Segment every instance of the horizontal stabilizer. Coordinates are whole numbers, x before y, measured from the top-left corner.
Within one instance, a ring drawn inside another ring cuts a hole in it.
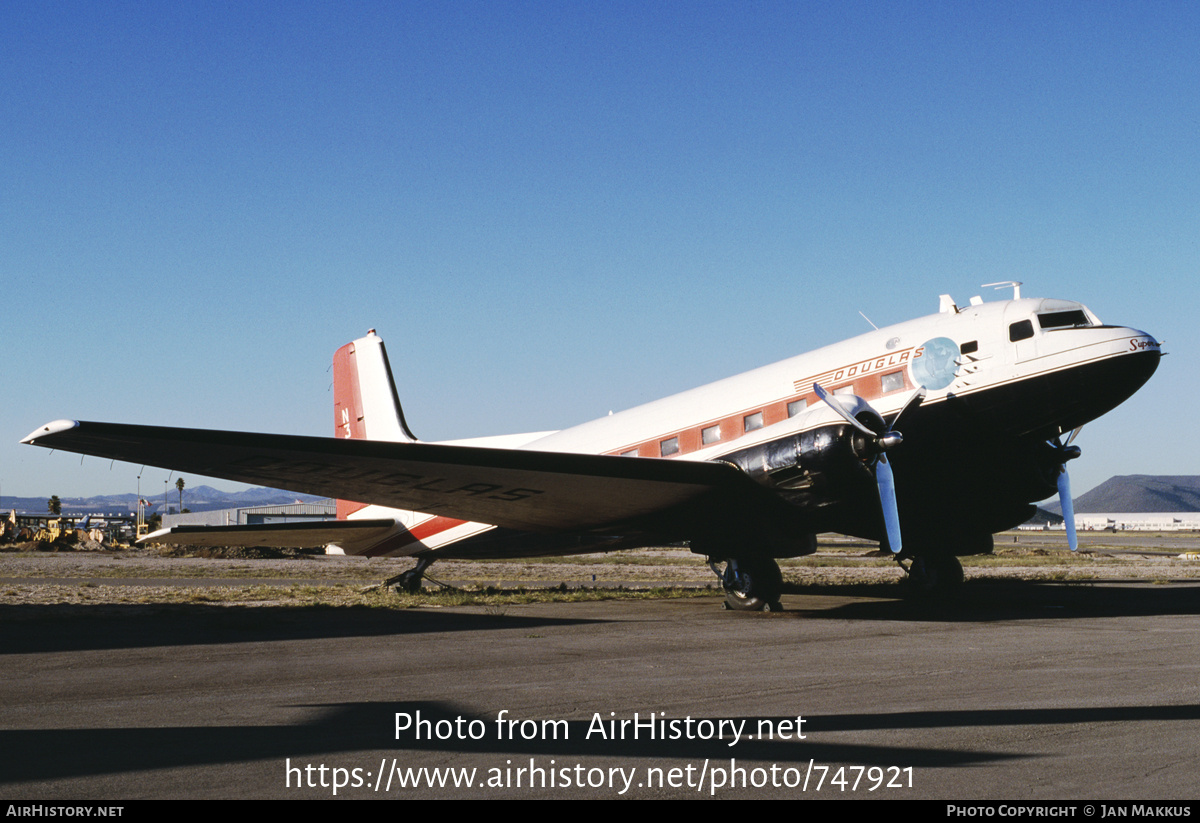
[[[342,521],[332,520],[322,521],[220,526],[182,525],[158,530],[138,540],[138,544],[176,544],[219,547],[224,546],[261,546],[299,548],[322,547],[331,543],[354,542],[383,538],[395,528],[395,520],[383,519]]]

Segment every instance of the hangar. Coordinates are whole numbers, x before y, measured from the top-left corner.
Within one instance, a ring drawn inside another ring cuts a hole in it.
[[[249,506],[179,514],[165,514],[162,518],[162,527],[183,526],[221,526],[323,521],[336,519],[336,501],[331,499],[305,503],[280,504]]]

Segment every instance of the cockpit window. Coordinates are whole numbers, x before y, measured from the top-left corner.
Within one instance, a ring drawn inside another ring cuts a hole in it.
[[[1009,333],[1011,342],[1015,342],[1026,339],[1033,337],[1032,321],[1028,320],[1025,320],[1010,324]]]
[[[1091,322],[1082,310],[1070,310],[1040,314],[1037,315],[1040,327],[1044,329],[1090,326]]]

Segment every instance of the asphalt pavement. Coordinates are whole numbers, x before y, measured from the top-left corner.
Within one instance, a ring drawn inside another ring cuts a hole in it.
[[[783,613],[730,614],[713,598],[397,610],[215,606],[0,606],[5,632],[0,644],[0,790],[7,799],[262,798],[602,798],[617,797],[1043,799],[1189,799],[1197,797],[1196,742],[1200,734],[1200,584],[969,582],[955,605],[931,605],[850,594],[785,594]]]

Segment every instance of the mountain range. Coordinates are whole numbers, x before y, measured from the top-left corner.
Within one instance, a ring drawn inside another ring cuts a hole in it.
[[[326,499],[322,497],[269,488],[253,488],[238,492],[225,492],[206,485],[183,489],[183,507],[195,512],[238,507],[289,504],[299,502],[314,502]],[[136,510],[137,493],[83,497],[61,497],[63,514],[127,514]],[[6,512],[11,509],[34,514],[47,513],[49,497],[21,497],[5,495],[0,498],[0,511]],[[148,491],[142,495],[150,505],[149,512],[162,512],[168,509],[174,510],[179,508],[179,492],[172,484],[167,491],[165,505],[162,490],[155,495]]]

